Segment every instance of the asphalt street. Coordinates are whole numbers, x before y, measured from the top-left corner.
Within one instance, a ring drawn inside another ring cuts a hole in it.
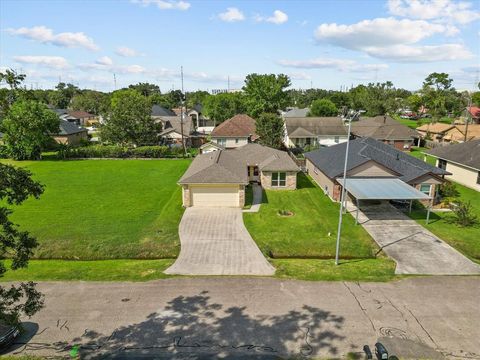
[[[108,358],[116,359],[151,358],[204,359],[219,358],[234,359],[321,358],[345,358],[348,353],[361,353],[365,343],[372,347],[380,338],[391,354],[408,358],[459,358],[480,359],[480,276],[438,277],[409,278],[389,283],[310,282],[261,278],[209,277],[193,278],[179,278],[142,283],[56,282],[39,283],[39,289],[45,294],[46,308],[30,319],[25,319],[26,332],[11,349],[11,354],[29,354],[41,356],[62,356],[68,358],[77,354],[83,359]]]

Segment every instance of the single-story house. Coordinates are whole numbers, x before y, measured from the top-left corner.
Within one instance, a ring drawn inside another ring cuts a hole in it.
[[[418,133],[407,126],[400,123],[389,116],[385,115],[373,117],[361,117],[359,121],[352,122],[352,126],[351,131],[354,137],[359,138],[369,137],[393,146],[397,149],[402,150],[409,150],[414,144],[414,139],[418,137]]]
[[[451,136],[455,136],[455,132],[456,133],[460,131],[452,124],[438,123],[429,123],[416,128],[416,130],[421,138],[424,139],[429,140],[440,143],[444,141],[444,137],[449,130],[454,130],[450,132]],[[460,133],[456,135],[461,135],[461,133]]]
[[[182,145],[182,116],[160,116],[156,117],[156,121],[162,121],[162,131],[159,135],[162,143],[168,145]],[[183,123],[183,136],[186,146],[200,147],[205,141],[205,134],[199,134],[195,131],[191,117],[184,116]]]
[[[378,180],[378,186],[390,186],[381,179],[396,179],[415,188],[431,198],[435,197],[438,185],[444,182],[443,176],[450,174],[443,169],[435,167],[424,162],[380,141],[367,137],[350,140],[347,170],[347,179],[365,179]],[[307,172],[331,199],[335,201],[340,201],[345,160],[346,142],[333,146],[319,149],[305,154]],[[375,180],[369,184],[375,188]],[[398,186],[398,181],[395,182],[394,187]]]
[[[255,120],[246,114],[237,114],[214,128],[211,134],[211,141],[228,149],[240,147],[256,140],[257,140]]]
[[[480,124],[480,107],[476,106],[471,106],[467,108],[467,110],[469,113],[469,115],[474,123],[479,124]]]
[[[299,148],[303,148],[308,145],[315,146],[331,146],[348,140],[348,132],[341,118],[337,117],[286,117],[284,120],[285,131],[284,144],[289,148],[295,147]]]
[[[228,150],[219,150],[198,155],[178,182],[182,186],[183,202],[184,207],[198,206],[211,207],[243,207],[245,202],[245,187],[251,182],[258,182],[264,189],[283,190],[296,190],[297,174],[300,170],[295,163],[286,152],[252,143],[240,147]]]
[[[480,139],[477,139],[461,143],[438,147],[428,151],[425,153],[436,158],[437,158],[436,166],[450,173],[445,176],[445,177],[480,192]]]
[[[79,145],[82,140],[88,141],[88,133],[87,129],[79,127],[75,124],[65,120],[60,120],[60,133],[52,135],[53,139],[59,144],[72,145],[72,146]]]
[[[80,126],[89,126],[94,123],[98,123],[96,116],[87,112],[79,110],[57,109],[52,109],[61,119]]]

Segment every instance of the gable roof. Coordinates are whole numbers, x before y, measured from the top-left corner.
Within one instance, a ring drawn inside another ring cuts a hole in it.
[[[480,116],[480,107],[474,106],[470,106],[472,107],[468,107],[467,109],[471,115],[471,116],[475,118],[479,118]]]
[[[426,153],[433,156],[443,159],[452,161],[475,169],[480,170],[480,139],[476,140],[473,140],[462,143],[438,147],[434,149],[427,151]]]
[[[160,134],[161,136],[172,132],[176,132],[181,135],[182,124],[181,123],[181,116],[161,116],[163,117],[158,117],[158,121],[161,121],[163,125],[163,130]],[[183,133],[186,138],[191,135],[193,127],[192,119],[186,115],[183,121]]]
[[[176,116],[176,113],[171,110],[168,109],[160,106],[158,105],[153,105],[152,108],[151,112],[151,116]]]
[[[200,148],[202,150],[206,148],[211,147],[215,148],[219,150],[224,150],[225,148],[225,147],[216,143],[212,142],[208,142],[201,145]]]
[[[388,169],[400,174],[399,179],[405,182],[408,182],[426,174],[441,175],[445,175],[449,173],[439,168],[433,166],[423,161],[394,148],[394,147],[383,143],[374,139],[368,138],[360,138],[350,141],[349,156],[347,166],[347,172],[369,161],[374,161]],[[327,176],[332,179],[342,175],[345,162],[345,157],[346,143],[342,143],[326,148],[322,148],[305,154],[305,158],[310,161]]]
[[[437,134],[441,134],[446,132],[451,129],[455,126],[451,124],[439,123],[428,123],[416,128],[417,131],[428,132]]]
[[[72,117],[80,119],[81,118],[94,117],[94,115],[84,111],[68,111],[68,115],[72,116]]]
[[[256,131],[255,120],[249,116],[245,114],[238,114],[225,121],[213,129],[211,136],[214,137],[252,137],[252,141],[259,137],[256,135]]]
[[[353,122],[351,132],[358,137],[370,137],[379,140],[410,140],[418,136],[417,132],[407,126],[402,124],[388,116],[382,116],[370,117],[362,117],[359,121]]]
[[[60,130],[57,135],[69,135],[78,133],[83,132],[87,132],[87,129],[83,128],[80,127],[73,123],[61,119],[60,122],[59,126]]]
[[[224,183],[243,184],[248,184],[247,166],[258,166],[260,170],[267,171],[290,171],[299,172],[299,168],[286,152],[274,149],[257,144],[252,143],[230,150],[221,150],[199,155],[195,158],[190,166],[178,182],[180,184]]]
[[[322,136],[331,135],[336,136],[347,135],[347,130],[342,120],[338,117],[292,117],[284,119],[289,138],[304,137]]]

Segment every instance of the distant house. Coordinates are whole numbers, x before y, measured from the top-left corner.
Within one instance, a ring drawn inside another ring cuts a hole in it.
[[[246,114],[237,114],[214,128],[211,134],[211,141],[227,149],[239,147],[255,141],[258,137],[256,134],[255,120]]]
[[[473,122],[477,124],[480,124],[480,107],[476,106],[470,106],[472,107],[468,107],[467,110],[472,119]]]
[[[461,142],[475,140],[480,139],[480,124],[468,124],[468,126],[464,125],[455,125],[455,127],[446,132],[444,136],[444,142]],[[466,137],[465,135],[466,132]]]
[[[220,150],[224,150],[226,149],[222,146],[216,143],[212,142],[207,142],[209,143],[206,143],[201,146],[200,147],[200,153],[202,154]]]
[[[424,162],[380,141],[368,137],[351,140],[349,147],[349,157],[347,167],[347,179],[370,179],[370,190],[374,190],[378,186],[385,186],[384,192],[394,191],[388,188],[388,184],[381,179],[397,179],[415,188],[431,198],[435,197],[437,185],[444,182],[443,176],[449,174],[445,170],[430,165]],[[335,201],[340,201],[345,158],[346,143],[305,153],[307,172],[317,183],[326,194]],[[399,181],[394,181],[392,186],[397,186]]]
[[[446,140],[444,138],[446,133],[453,129],[450,133],[451,136],[460,131],[454,126],[456,125],[441,123],[428,123],[416,128],[417,131],[421,138],[424,139],[429,140],[440,143]]]
[[[442,169],[450,173],[445,177],[480,192],[480,138],[462,143],[443,146],[427,151],[426,154],[437,158],[437,166]]]
[[[177,114],[173,111],[169,109],[163,107],[159,105],[153,105],[151,111],[151,115],[153,118],[165,116],[176,116]]]
[[[348,137],[347,130],[341,118],[337,117],[284,117],[285,131],[284,145],[290,148],[292,147],[303,148],[308,145],[315,146],[330,146],[347,141]]]
[[[214,120],[210,119],[203,114],[203,105],[197,104],[191,109],[186,111],[188,112],[185,114],[191,118],[197,132],[205,134],[210,134],[213,130],[215,126]]]
[[[80,126],[90,126],[94,123],[98,123],[96,116],[87,112],[83,111],[79,111],[63,109],[52,109],[61,119]]]
[[[199,206],[204,207],[243,207],[245,202],[245,186],[252,182],[260,183],[263,188],[275,190],[296,190],[297,174],[300,170],[295,163],[286,152],[267,147],[258,144],[250,143],[243,146],[228,150],[220,150],[199,155],[195,158],[187,170],[178,182],[182,187],[183,207]]]
[[[87,129],[79,127],[75,124],[65,120],[60,120],[60,133],[52,135],[53,138],[57,143],[62,144],[74,146],[80,144],[82,140],[88,141],[88,134]]]
[[[352,122],[352,127],[351,131],[354,137],[359,138],[369,137],[390,145],[400,150],[409,150],[414,143],[414,139],[418,137],[418,135],[416,131],[400,123],[389,116],[385,115],[373,117],[363,117],[358,121]]]
[[[190,117],[185,117],[183,120],[183,127],[182,124],[182,120],[181,116],[163,116],[155,118],[156,120],[162,122],[162,131],[159,135],[162,143],[168,145],[182,145],[182,127],[183,129],[183,138],[186,146],[199,146],[203,144],[202,137],[197,136],[194,129],[192,121]]]

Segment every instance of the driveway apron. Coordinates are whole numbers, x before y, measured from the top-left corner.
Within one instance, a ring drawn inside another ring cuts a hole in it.
[[[179,227],[179,233],[181,244],[180,255],[174,264],[165,271],[166,274],[193,275],[250,275],[269,276],[274,274],[275,269],[265,258],[244,226],[241,209],[227,208],[192,207],[186,209]]]

